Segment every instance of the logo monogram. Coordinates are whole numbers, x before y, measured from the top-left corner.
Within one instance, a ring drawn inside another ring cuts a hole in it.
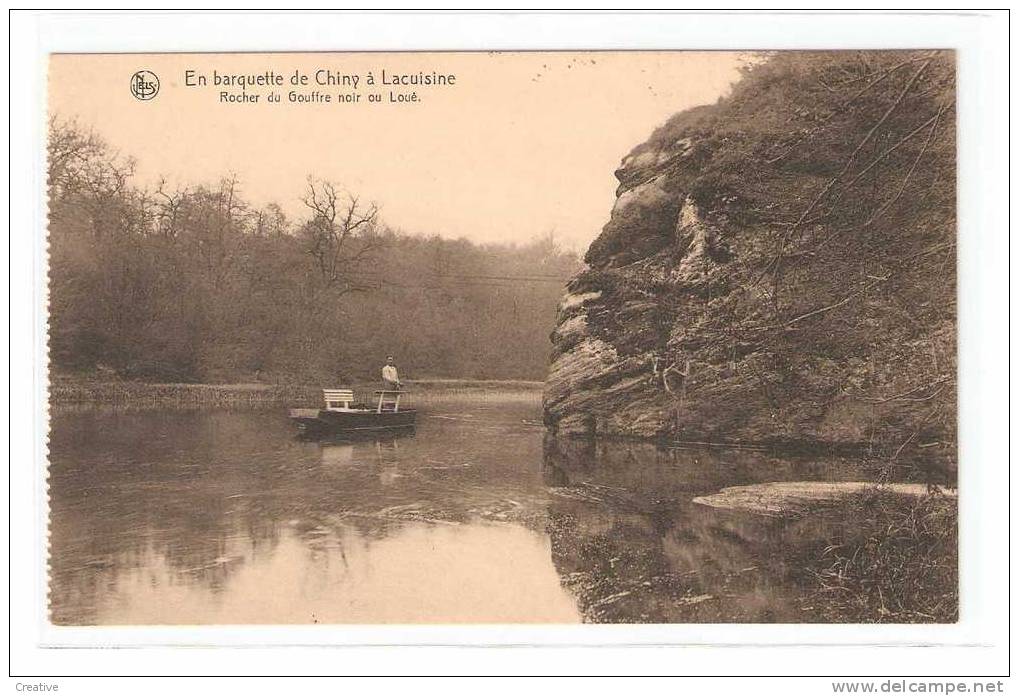
[[[131,78],[130,87],[131,92],[134,97],[140,100],[151,100],[157,95],[160,85],[158,77],[152,72],[147,70],[140,70],[133,74]]]

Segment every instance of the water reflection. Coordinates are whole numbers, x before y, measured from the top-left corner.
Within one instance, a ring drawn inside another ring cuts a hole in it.
[[[100,595],[94,622],[104,624],[352,623],[465,622],[515,623],[530,622],[577,622],[577,607],[566,591],[548,592],[557,586],[557,578],[550,564],[547,538],[517,526],[493,526],[406,524],[380,540],[366,537],[353,528],[341,525],[300,530],[296,520],[291,528],[284,528],[269,553],[261,553],[240,534],[228,540],[222,556],[200,567],[184,568],[172,566],[164,555],[148,547],[125,563],[125,571],[92,591]]]
[[[758,452],[692,450],[660,447],[645,443],[545,439],[544,478],[551,494],[548,510],[548,526],[554,562],[563,582],[576,598],[586,621],[608,622],[809,622],[817,615],[809,604],[809,582],[799,561],[806,548],[831,532],[824,516],[800,520],[781,520],[710,508],[692,503],[692,498],[731,485],[780,480],[862,480],[874,475],[860,463],[843,460],[784,459]]]
[[[55,414],[51,443],[51,617],[60,624],[156,623],[473,622],[578,622],[577,604],[557,580],[547,536],[538,520],[543,517],[540,429],[523,421],[535,410],[534,404],[472,405],[464,413],[445,405],[435,409],[424,433],[355,440],[302,441],[294,438],[288,422],[277,413],[81,411]],[[495,447],[493,437],[508,446]]]
[[[400,440],[404,438],[414,438],[415,429],[407,429],[392,433],[370,436],[361,436],[354,439],[343,437],[321,439],[317,440],[321,451],[321,460],[323,467],[347,467],[368,464],[374,468],[379,482],[384,486],[392,485],[402,477],[399,469],[400,457]]]
[[[684,451],[637,443],[593,443],[543,438],[538,401],[514,399],[436,400],[420,417],[417,431],[383,438],[315,441],[297,440],[283,414],[272,412],[193,412],[82,410],[55,414],[51,436],[51,618],[59,624],[680,621],[804,621],[811,616],[793,560],[798,549],[825,533],[823,519],[786,523],[696,506],[691,498],[729,485],[774,480],[858,480],[869,474],[848,462],[780,459],[756,453]]]

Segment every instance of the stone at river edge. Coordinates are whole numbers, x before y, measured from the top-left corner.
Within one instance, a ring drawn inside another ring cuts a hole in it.
[[[954,65],[950,52],[836,53],[780,54],[753,68],[720,103],[678,114],[624,158],[615,174],[620,183],[609,220],[586,254],[586,269],[572,279],[560,306],[544,400],[546,425],[556,432],[746,442],[822,442],[864,444],[904,458],[918,456],[955,460],[955,312]]]

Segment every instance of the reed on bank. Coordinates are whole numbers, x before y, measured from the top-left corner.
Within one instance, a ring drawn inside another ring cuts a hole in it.
[[[807,573],[815,588],[809,600],[826,621],[872,623],[952,623],[959,619],[957,498],[940,494],[936,486],[926,495],[913,499],[875,488],[850,497],[828,512],[835,522],[826,538],[810,548],[804,562]]]

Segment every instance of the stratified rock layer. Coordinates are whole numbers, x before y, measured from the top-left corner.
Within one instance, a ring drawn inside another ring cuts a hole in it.
[[[586,269],[572,280],[560,305],[544,399],[546,424],[555,432],[742,442],[816,442],[867,445],[899,459],[920,454],[955,459],[955,313],[954,64],[950,52],[779,54],[752,68],[726,100],[677,115],[624,158],[615,174],[620,183],[609,220],[586,254]]]

